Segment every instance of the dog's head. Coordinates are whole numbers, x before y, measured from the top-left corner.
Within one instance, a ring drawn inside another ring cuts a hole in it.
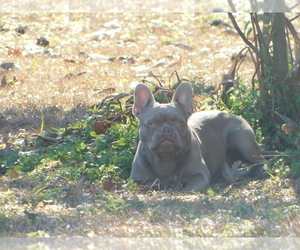
[[[134,99],[133,113],[140,121],[139,137],[142,142],[147,148],[158,156],[164,158],[174,157],[184,150],[190,137],[189,129],[187,123],[188,117],[192,114],[193,110],[192,100],[193,94],[193,89],[189,83],[182,83],[177,89],[174,95],[171,103],[165,104],[160,104],[155,101],[153,95],[150,90],[146,85],[142,84],[137,85],[135,90]]]

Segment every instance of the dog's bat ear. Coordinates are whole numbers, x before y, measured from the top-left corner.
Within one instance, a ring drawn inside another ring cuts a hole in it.
[[[181,83],[177,89],[173,97],[172,102],[179,105],[182,110],[187,113],[188,117],[189,116],[193,113],[193,89],[191,85],[189,83],[185,82],[186,83]]]
[[[133,109],[132,111],[135,116],[138,116],[144,109],[150,105],[153,105],[154,101],[154,98],[152,93],[150,90],[146,85],[142,84],[138,84],[135,89],[134,96],[134,102]]]

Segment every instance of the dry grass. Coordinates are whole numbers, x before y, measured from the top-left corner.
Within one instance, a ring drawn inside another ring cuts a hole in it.
[[[2,27],[10,30],[1,32],[1,43],[0,48],[1,62],[13,62],[17,67],[9,71],[0,68],[0,78],[6,77],[7,85],[0,88],[0,109],[10,122],[17,124],[24,120],[28,123],[32,122],[32,129],[39,129],[42,112],[47,120],[46,125],[53,126],[63,125],[68,122],[72,122],[76,116],[68,119],[70,112],[66,112],[73,108],[83,110],[87,107],[98,103],[107,93],[98,94],[105,88],[114,87],[118,91],[126,91],[132,89],[143,77],[155,82],[154,78],[148,77],[149,71],[156,75],[168,86],[170,76],[175,69],[182,78],[195,80],[208,86],[218,84],[223,76],[230,68],[232,55],[240,51],[245,46],[237,34],[226,32],[227,27],[223,25],[215,26],[209,25],[213,20],[218,19],[228,22],[226,14],[197,15],[193,14],[168,14],[160,15],[151,13],[97,14],[42,14],[38,13],[24,14],[4,14],[0,21]],[[251,80],[251,61],[240,70],[241,77],[247,81]],[[37,38],[44,36],[51,44],[46,48],[36,45]],[[168,45],[168,42],[177,42],[194,47],[194,49],[188,49],[183,46]],[[20,35],[14,30],[20,26],[26,26],[24,35]],[[55,115],[59,119],[66,118],[67,122],[55,121]],[[101,30],[99,35],[93,33]]]
[[[289,188],[289,183],[285,182],[280,185],[273,180],[262,182],[252,182],[248,180],[223,188],[214,186],[205,193],[189,194],[166,192],[151,192],[145,193],[120,191],[116,193],[107,193],[99,185],[85,186],[85,194],[92,201],[83,203],[75,207],[68,207],[64,203],[54,204],[49,201],[33,201],[33,192],[23,187],[30,188],[19,181],[7,182],[2,179],[0,204],[2,208],[10,207],[0,218],[1,224],[1,236],[27,237],[72,236],[95,237],[204,237],[259,237],[263,236],[274,237],[299,237],[300,233],[299,200]],[[18,188],[18,192],[12,191],[12,187]]]

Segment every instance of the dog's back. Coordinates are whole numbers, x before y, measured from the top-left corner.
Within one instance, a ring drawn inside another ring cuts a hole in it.
[[[252,174],[257,177],[262,178],[264,174],[261,166],[267,162],[263,156],[256,140],[254,132],[248,123],[241,117],[218,111],[202,111],[193,114],[189,119],[189,126],[193,128],[197,133],[200,139],[202,146],[201,148],[203,157],[210,171],[213,178],[219,176],[225,165],[230,166],[237,161],[241,161],[253,165]]]

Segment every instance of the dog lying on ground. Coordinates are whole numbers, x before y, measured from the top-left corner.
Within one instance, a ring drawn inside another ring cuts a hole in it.
[[[263,166],[267,162],[262,154],[251,127],[243,118],[233,115],[218,111],[204,111],[193,113],[193,89],[189,83],[182,83],[176,90],[171,103],[165,104],[160,104],[155,101],[152,93],[146,85],[140,84],[135,87],[133,114],[140,120],[139,135],[140,141],[133,162],[130,178],[137,183],[150,188],[158,186],[162,189],[171,188],[182,189],[186,191],[200,191],[208,187],[213,180],[222,178],[230,183],[246,176],[261,178],[267,176]],[[242,161],[253,166],[243,170],[238,170]]]

